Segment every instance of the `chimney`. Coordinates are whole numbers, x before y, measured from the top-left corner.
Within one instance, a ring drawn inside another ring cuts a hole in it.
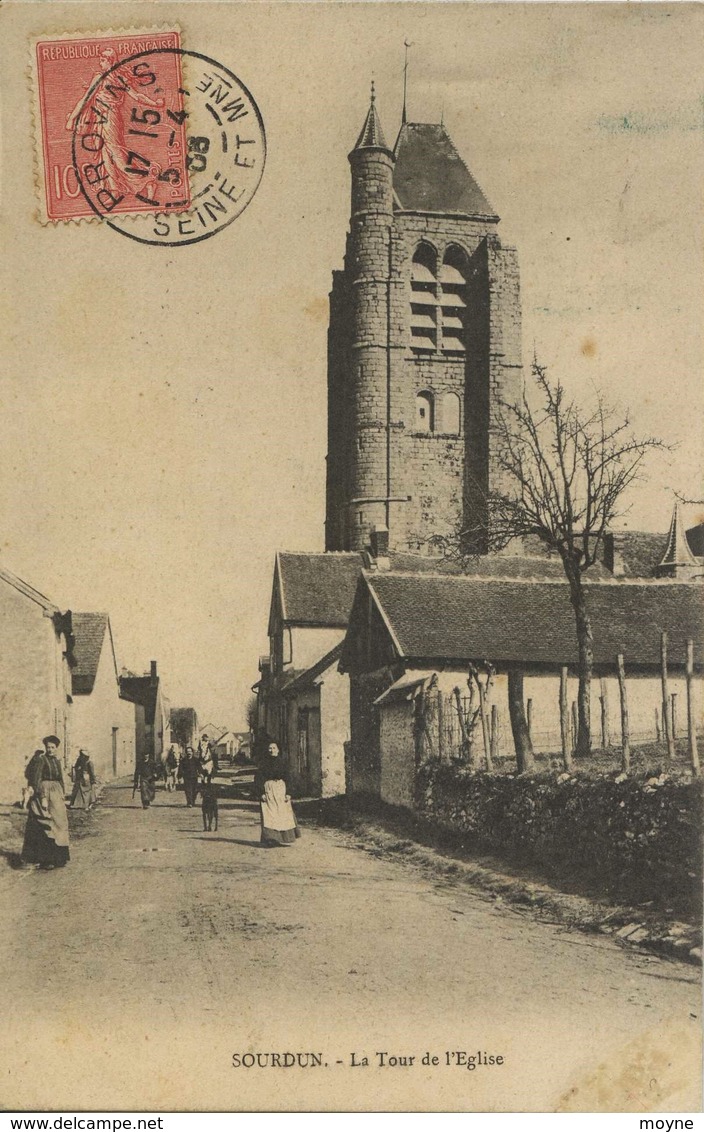
[[[604,537],[604,565],[611,572],[614,577],[624,577],[626,572],[623,554],[623,539],[620,537],[621,533],[607,532]]]
[[[150,664],[150,676],[152,685],[156,684],[158,679],[157,674],[157,661],[152,660]]]
[[[389,529],[385,526],[375,526],[372,530],[370,536],[370,542],[372,555],[376,559],[387,559],[389,551]]]

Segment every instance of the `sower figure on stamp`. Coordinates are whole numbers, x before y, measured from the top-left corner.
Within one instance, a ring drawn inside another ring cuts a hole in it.
[[[164,98],[151,99],[138,85],[135,77],[128,68],[119,68],[113,71],[112,81],[100,84],[100,115],[96,115],[91,127],[93,133],[102,139],[100,147],[101,178],[113,193],[131,192],[132,188],[129,178],[123,170],[130,165],[129,156],[131,147],[127,138],[128,118],[126,103],[128,99],[151,108],[164,108]],[[99,57],[100,70],[93,77],[88,86],[88,91],[97,84],[104,74],[116,66],[118,59],[116,51],[110,47],[104,47]],[[160,167],[152,163],[144,172],[144,181],[140,189],[143,195],[152,199],[155,195]],[[66,121],[66,130],[73,131],[81,114],[85,110],[86,96],[84,93]]]
[[[139,787],[143,810],[149,808],[156,794],[156,768],[153,759],[146,753],[138,760],[135,771],[133,785],[133,795]]]
[[[33,766],[30,783],[33,793],[29,803],[27,821],[21,859],[22,863],[29,865],[35,864],[47,869],[64,866],[70,859],[68,821],[62,768],[58,753],[61,741],[54,734],[44,738],[44,752],[32,759]]]

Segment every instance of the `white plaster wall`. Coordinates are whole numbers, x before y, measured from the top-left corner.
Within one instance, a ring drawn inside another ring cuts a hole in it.
[[[321,793],[324,798],[345,793],[345,744],[350,738],[350,682],[348,676],[339,672],[334,664],[324,675],[320,688],[321,718]]]

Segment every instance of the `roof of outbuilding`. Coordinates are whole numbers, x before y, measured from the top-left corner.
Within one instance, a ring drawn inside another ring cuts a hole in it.
[[[443,125],[424,123],[406,123],[401,127],[394,150],[396,160],[393,175],[393,185],[401,210],[437,213],[455,213],[468,216],[499,218],[462,159]]]
[[[527,582],[452,576],[364,573],[364,584],[369,586],[401,658],[448,660],[487,659],[494,663],[523,662],[554,665],[577,663],[577,653],[574,616],[566,583],[555,581]],[[670,661],[674,665],[684,665],[687,639],[694,639],[697,663],[701,665],[704,612],[701,586],[670,582],[610,582],[587,584],[587,600],[593,624],[595,664],[614,665],[617,654],[623,652],[626,665],[651,666],[659,665],[661,631],[668,632]]]
[[[358,579],[364,564],[363,554],[354,552],[296,553],[279,552],[277,556],[280,576],[283,620],[289,624],[324,627],[346,627]],[[558,559],[492,555],[469,560],[462,565],[436,557],[390,552],[389,559],[393,572],[449,574],[464,574],[470,576],[543,579],[563,577],[563,568]],[[591,572],[596,576],[609,576],[599,563]]]
[[[76,665],[72,671],[72,690],[74,694],[90,694],[93,689],[105,637],[109,622],[108,613],[75,612],[71,615],[75,641],[74,652],[76,659]]]
[[[361,555],[357,553],[296,553],[278,552],[277,562],[281,585],[282,613],[284,621],[290,624],[317,626],[342,627],[346,626],[362,562]]]

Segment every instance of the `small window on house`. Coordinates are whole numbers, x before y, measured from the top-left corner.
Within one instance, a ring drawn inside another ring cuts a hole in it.
[[[433,398],[431,393],[425,391],[416,394],[416,427],[418,431],[431,432],[434,430],[434,413]]]
[[[455,392],[448,392],[443,395],[441,410],[441,429],[443,433],[456,435],[460,433],[460,398]]]

